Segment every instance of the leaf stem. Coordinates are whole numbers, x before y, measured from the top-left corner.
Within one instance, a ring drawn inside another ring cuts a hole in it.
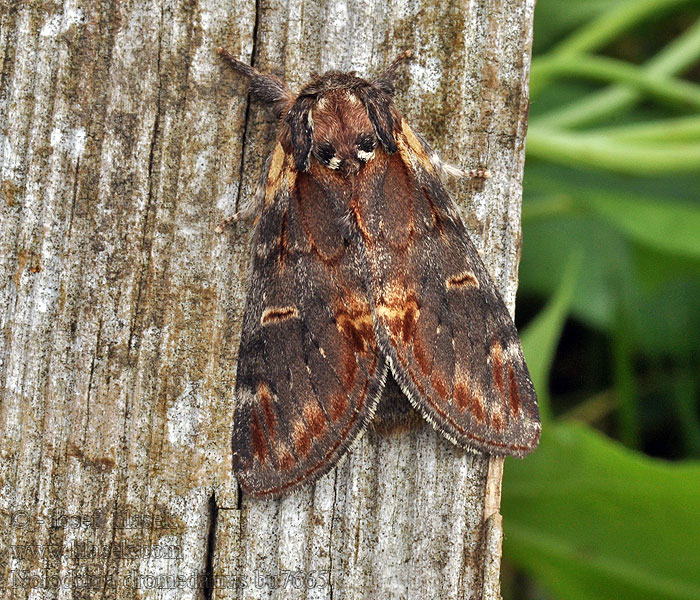
[[[628,144],[613,140],[601,135],[561,131],[549,128],[532,126],[529,130],[527,140],[527,148],[528,156],[579,168],[592,167],[605,170],[645,176],[685,172],[693,172],[700,168],[700,144],[670,144],[660,145],[635,143]]]
[[[535,124],[570,128],[577,127],[600,121],[627,108],[637,102],[641,96],[641,92],[624,85],[615,85],[590,95],[557,111],[553,111],[532,121],[531,125]],[[681,35],[671,42],[653,58],[648,61],[644,66],[648,73],[659,76],[669,76],[681,72],[696,61],[700,56],[700,18],[691,26]],[[536,87],[542,87],[542,83],[534,82]]]
[[[641,432],[638,410],[638,396],[633,365],[632,342],[624,313],[622,310],[620,317],[616,320],[617,326],[613,334],[612,344],[613,356],[613,371],[614,385],[618,401],[618,411],[619,419],[618,423],[619,433],[618,438],[628,447],[635,449],[640,448]]]
[[[600,48],[614,39],[621,33],[628,30],[635,25],[670,8],[676,7],[683,2],[676,0],[632,0],[614,6],[610,9],[577,30],[551,50],[547,57],[571,55],[592,51]],[[548,77],[531,82],[531,93],[533,97],[548,81]],[[532,67],[536,68],[537,63],[546,57],[534,59]]]
[[[644,92],[662,101],[698,110],[700,106],[700,86],[689,82],[653,73],[646,69],[621,61],[610,58],[590,55],[554,57],[537,63],[533,68],[532,75],[538,77],[549,75],[574,75],[595,80],[623,83],[639,91]]]
[[[670,142],[674,143],[686,141],[700,141],[700,114],[685,117],[664,119],[639,123],[628,124],[616,127],[602,128],[590,131],[590,134],[599,135],[614,141],[625,142],[654,142],[665,143]]]

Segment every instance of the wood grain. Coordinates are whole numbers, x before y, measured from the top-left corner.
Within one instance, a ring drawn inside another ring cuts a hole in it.
[[[245,99],[245,83],[216,56],[220,45],[264,71],[280,71],[295,90],[314,72],[337,68],[374,76],[397,52],[411,47],[418,57],[399,76],[397,105],[446,159],[464,168],[486,167],[493,176],[482,185],[467,180],[451,184],[477,246],[512,311],[520,246],[520,204],[528,98],[527,88],[534,0],[454,2],[393,0],[383,3],[290,0],[102,3],[70,1],[2,3],[0,11],[0,506],[4,534],[0,546],[0,593],[6,598],[497,598],[501,532],[497,509],[500,470],[491,485],[485,514],[488,460],[458,451],[429,428],[390,439],[366,434],[349,457],[315,486],[278,501],[239,499],[231,470],[230,441],[236,357],[247,276],[249,232],[240,224],[220,235],[214,227],[251,195],[274,136],[275,124],[268,112]]]

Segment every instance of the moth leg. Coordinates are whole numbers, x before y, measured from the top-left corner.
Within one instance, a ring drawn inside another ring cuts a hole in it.
[[[222,233],[226,228],[235,224],[239,219],[239,214],[238,212],[233,215],[222,220],[218,223],[215,229],[216,233]]]
[[[488,170],[479,168],[480,169],[472,169],[465,171],[465,177],[476,179],[488,179],[492,176]]]
[[[448,176],[458,178],[480,179],[483,180],[489,179],[491,175],[489,171],[483,168],[464,170],[441,159],[439,155],[432,148],[421,133],[413,131],[424,148],[434,167],[440,172]]]
[[[263,207],[265,194],[265,187],[272,159],[272,154],[266,160],[254,194],[249,200],[245,202],[242,208],[231,216],[225,218],[217,224],[216,233],[222,233],[227,227],[231,226],[240,221],[251,223],[260,213]]]
[[[264,187],[262,193],[256,192],[252,199],[248,202],[238,211],[232,215],[221,220],[217,225],[215,229],[216,233],[222,233],[227,227],[232,226],[240,221],[248,223],[252,223],[259,213],[262,207],[264,196]]]
[[[435,167],[443,173],[450,176],[458,178],[480,179],[483,180],[488,179],[492,176],[489,171],[485,169],[474,169],[464,170],[443,160],[434,151],[430,157],[431,161]]]

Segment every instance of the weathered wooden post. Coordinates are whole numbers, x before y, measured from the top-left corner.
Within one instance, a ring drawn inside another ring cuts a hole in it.
[[[230,439],[236,356],[248,261],[248,231],[242,226],[218,236],[214,226],[252,192],[276,129],[268,113],[242,95],[245,84],[216,55],[221,45],[265,71],[279,69],[296,89],[312,72],[335,68],[373,75],[401,50],[412,47],[417,57],[398,79],[397,105],[447,160],[466,168],[487,167],[493,177],[480,186],[468,181],[450,185],[467,225],[509,307],[513,308],[520,243],[519,223],[534,0],[460,3],[263,0],[259,2],[5,3],[2,7],[0,39],[0,326],[0,509],[3,520],[0,569],[4,598],[26,598],[42,589],[59,598],[275,598],[498,598],[501,532],[498,512],[502,463],[460,452],[428,427],[392,439],[366,435],[346,460],[316,485],[278,501],[239,499],[231,472]]]

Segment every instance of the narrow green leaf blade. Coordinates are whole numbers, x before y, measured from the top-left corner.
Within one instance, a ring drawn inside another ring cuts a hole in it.
[[[558,289],[543,311],[532,321],[521,336],[523,350],[533,382],[537,391],[539,404],[543,420],[548,419],[550,413],[549,408],[548,381],[550,369],[565,320],[568,315],[582,261],[582,252],[578,250],[571,253]]]

